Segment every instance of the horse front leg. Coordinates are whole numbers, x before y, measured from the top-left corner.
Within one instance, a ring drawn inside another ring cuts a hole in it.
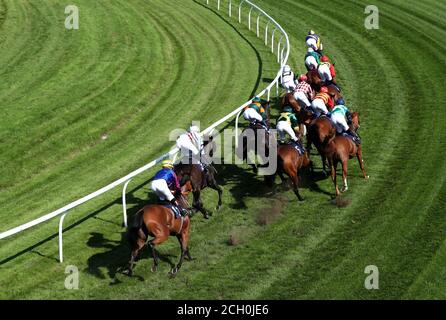
[[[369,177],[366,173],[364,163],[362,152],[362,148],[360,144],[358,147],[357,156],[357,157],[359,164],[359,165],[362,171],[364,179],[369,179]]]
[[[220,210],[220,209],[222,205],[222,197],[223,191],[221,187],[214,181],[210,186],[212,189],[217,191],[218,193],[218,203],[216,209],[217,211]]]
[[[206,209],[205,209],[201,200],[201,198],[200,191],[194,191],[193,194],[194,199],[193,202],[193,206],[196,210],[201,212],[203,215],[205,219],[209,219],[209,214]]]

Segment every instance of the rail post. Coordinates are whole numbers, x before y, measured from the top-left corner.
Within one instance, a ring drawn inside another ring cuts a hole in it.
[[[122,199],[123,213],[123,217],[124,225],[127,229],[128,225],[127,214],[126,197],[126,191],[129,184],[132,180],[133,179],[129,179],[124,185],[122,192]]]
[[[61,216],[59,223],[59,261],[61,263],[63,263],[63,223],[65,218],[68,213],[68,211]]]

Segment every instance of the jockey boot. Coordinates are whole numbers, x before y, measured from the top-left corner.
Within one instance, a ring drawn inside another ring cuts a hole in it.
[[[184,210],[179,204],[175,198],[170,201],[170,202],[177,210],[180,214],[184,216],[183,210]]]
[[[353,137],[353,141],[357,144],[361,144],[361,140],[357,133],[354,131],[350,129],[346,131],[348,132],[347,133],[351,136]]]

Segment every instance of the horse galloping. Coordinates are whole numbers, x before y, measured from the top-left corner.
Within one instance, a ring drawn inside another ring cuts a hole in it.
[[[362,144],[356,145],[351,138],[342,135],[338,135],[332,140],[328,144],[323,151],[328,160],[329,165],[331,169],[331,175],[335,188],[336,196],[339,196],[341,192],[344,192],[348,190],[347,174],[348,172],[348,160],[356,156],[358,160],[364,179],[368,180],[369,176],[366,174],[362,152]],[[340,192],[337,182],[337,174],[336,172],[338,163],[341,163],[343,174],[343,187]],[[359,114],[355,111],[352,115],[352,129],[356,132],[359,127]]]
[[[128,267],[123,273],[132,277],[134,264],[137,257],[144,246],[149,236],[155,238],[148,242],[151,249],[154,262],[151,271],[154,272],[158,269],[158,256],[155,247],[166,241],[170,236],[175,235],[180,243],[181,251],[180,259],[177,265],[170,270],[169,274],[172,278],[177,274],[182,265],[184,258],[192,260],[188,247],[190,227],[190,219],[189,215],[184,217],[176,218],[172,209],[162,205],[147,205],[137,212],[135,219],[128,232],[128,238],[132,248],[131,256]],[[182,195],[176,199],[185,208],[187,208],[187,202]]]
[[[274,182],[276,174],[281,178],[282,182],[286,181],[284,174],[285,174],[291,179],[293,186],[293,190],[299,201],[304,201],[304,198],[300,195],[298,187],[300,178],[299,179],[299,174],[302,168],[310,167],[312,170],[312,163],[309,156],[309,152],[307,151],[302,155],[298,152],[294,146],[290,144],[278,146],[277,154],[277,158],[278,162],[277,166],[277,170],[275,174],[270,176],[266,177],[266,181],[269,186],[272,186]]]

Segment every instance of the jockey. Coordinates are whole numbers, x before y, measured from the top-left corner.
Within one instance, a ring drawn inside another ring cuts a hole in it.
[[[321,87],[320,92],[317,94],[312,102],[312,108],[314,112],[320,114],[322,111],[322,114],[327,114],[330,108],[330,111],[334,106],[334,101],[332,97],[328,92],[328,88],[326,87]],[[326,108],[328,107],[329,109]]]
[[[267,113],[266,112],[262,105],[262,101],[263,100],[258,97],[254,97],[251,104],[246,107],[243,114],[245,120],[249,121],[251,123],[256,121],[265,125],[266,126]]]
[[[174,194],[181,194],[181,189],[179,180],[173,169],[173,162],[170,160],[166,160],[162,162],[162,169],[156,173],[151,184],[151,188],[155,193],[158,197],[161,202],[168,202],[177,208],[184,216],[185,210],[178,203],[176,199]]]
[[[195,125],[192,125],[187,132],[179,136],[176,142],[177,147],[180,149],[182,156],[189,159],[191,158],[196,160],[205,167],[203,163],[200,161],[200,157],[204,154],[203,143],[199,128]]]
[[[305,65],[308,71],[313,70],[317,70],[318,67],[320,63],[320,58],[321,58],[320,54],[316,52],[313,48],[311,48],[311,47],[307,49],[307,52],[304,59],[305,59]]]
[[[350,128],[347,122],[351,117],[350,113],[348,109],[345,105],[345,103],[344,99],[340,98],[336,101],[336,106],[334,107],[330,113],[331,115],[331,120],[335,123],[336,127],[340,127],[343,131],[341,133],[345,132],[351,136],[352,136],[353,140],[356,144],[360,144],[362,142],[357,134],[357,133]]]
[[[338,91],[341,91],[335,80],[336,74],[336,72],[333,64],[331,64],[329,59],[328,56],[323,56],[322,55],[320,64],[318,68],[319,75],[322,81],[326,85],[333,84],[337,87]]]
[[[286,65],[283,68],[282,76],[281,79],[281,83],[282,87],[286,90],[287,93],[292,92],[295,90],[296,86],[296,81],[294,72],[291,70],[290,66]]]
[[[298,120],[291,107],[289,106],[285,106],[282,112],[278,118],[276,127],[279,133],[281,143],[283,143],[285,139],[285,134],[288,134],[294,142],[298,142],[298,139],[296,135],[296,131],[299,132],[299,125]]]
[[[323,45],[319,36],[312,30],[310,30],[305,40],[308,47],[321,54],[321,53],[323,50]]]
[[[308,79],[306,75],[302,74],[299,78],[299,82],[295,90],[294,96],[300,105],[306,107],[310,107],[311,105],[310,101],[314,99],[315,93],[312,87],[307,83]]]

